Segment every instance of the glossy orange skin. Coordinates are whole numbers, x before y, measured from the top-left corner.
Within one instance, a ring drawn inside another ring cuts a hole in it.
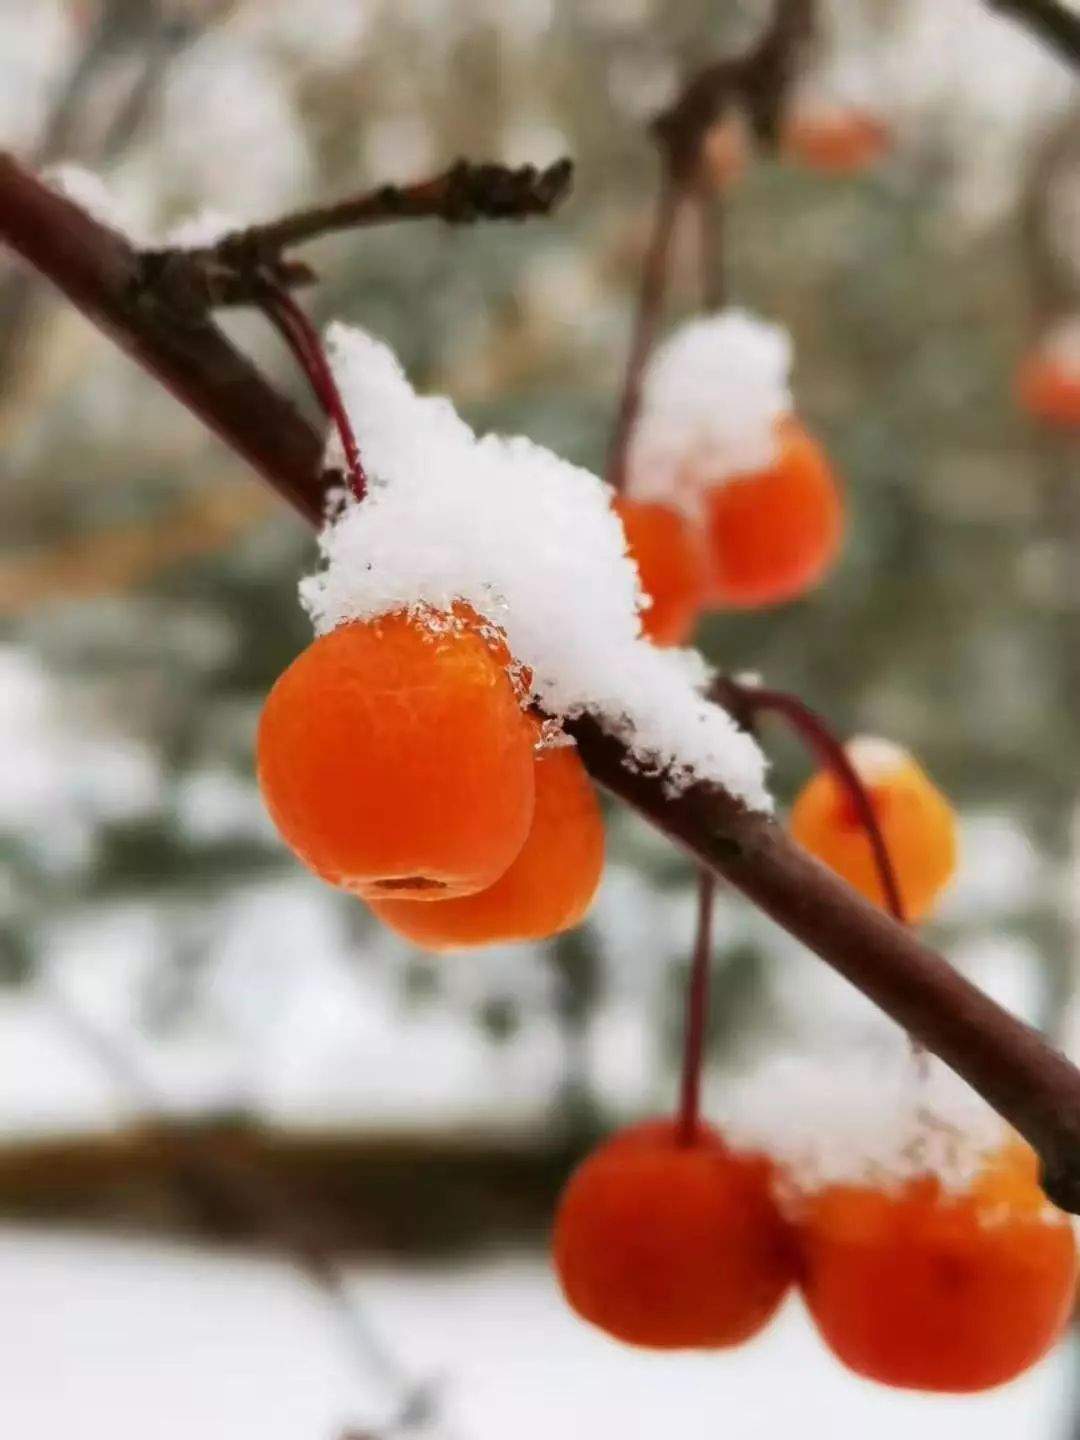
[[[705,492],[705,516],[709,603],[716,608],[745,608],[770,605],[795,599],[820,582],[838,554],[844,527],[843,503],[834,475],[819,444],[793,419],[781,426],[779,457],[765,470],[733,477]]]
[[[658,646],[681,645],[689,639],[704,604],[706,585],[705,553],[699,537],[681,514],[669,507],[658,503],[633,501],[619,498],[614,507],[623,523],[628,553],[637,566],[643,591],[651,597],[653,603],[641,613],[642,632]]]
[[[915,922],[925,917],[955,872],[957,857],[956,819],[949,802],[915,761],[908,756],[895,771],[866,785],[891,860],[907,921]],[[793,838],[875,904],[888,908],[870,843],[848,797],[829,771],[820,771],[802,789],[792,809],[789,828]]]
[[[1073,1308],[1077,1275],[1076,1246],[1069,1218],[1051,1208],[1039,1190],[1031,1165],[1028,1174],[997,1175],[960,1196],[943,1193],[936,1177],[911,1182],[895,1194],[854,1186],[834,1187],[813,1198],[799,1228],[803,1266],[801,1283],[809,1310],[829,1348],[851,1369],[883,1384],[929,1391],[968,1392],[991,1388],[1015,1377],[1043,1358],[1062,1334]]]
[[[1022,408],[1034,419],[1059,428],[1080,430],[1080,369],[1068,369],[1052,357],[1036,352],[1023,361],[1018,371],[1016,383],[1017,399]]]
[[[794,115],[783,128],[782,148],[789,157],[822,173],[838,176],[855,175],[877,162],[889,148],[889,131],[886,125],[870,113],[857,109],[837,109],[806,110]]]
[[[350,623],[314,641],[277,680],[264,707],[258,731],[258,778],[267,807],[281,835],[303,863],[332,884],[367,899],[393,894],[426,900],[469,894],[492,885],[520,852],[532,824],[535,791],[532,724],[523,713],[507,672],[506,648],[483,637],[468,619],[435,634],[420,620],[398,612],[369,622]]]
[[[548,938],[580,923],[591,905],[603,871],[605,831],[595,791],[575,747],[561,746],[540,751],[535,763],[535,806],[532,827],[521,851],[501,877],[491,887],[473,895],[432,903],[380,899],[370,903],[374,913],[398,934],[431,952],[450,952],[495,943],[508,943]]]
[[[558,1206],[553,1241],[554,1266],[566,1299],[579,1316],[626,1343],[657,1349],[720,1348],[739,1344],[761,1330],[776,1311],[794,1275],[788,1232],[770,1195],[770,1166],[761,1158],[732,1154],[715,1131],[703,1125],[693,1146],[680,1146],[674,1121],[655,1121],[615,1136],[586,1159],[569,1180]]]

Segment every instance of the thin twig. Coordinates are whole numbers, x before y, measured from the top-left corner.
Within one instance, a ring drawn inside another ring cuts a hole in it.
[[[999,1006],[919,939],[798,847],[769,816],[747,810],[719,786],[700,782],[674,794],[663,774],[645,773],[633,761],[623,740],[595,717],[585,714],[566,724],[591,775],[717,876],[728,880],[768,915],[827,962],[978,1090],[1041,1154],[1047,1191],[1064,1208],[1080,1212],[1080,1072],[1039,1034]],[[125,240],[46,187],[10,157],[0,155],[0,238],[55,284],[68,298],[220,436],[310,522],[319,525],[332,478],[321,471],[322,439],[293,407],[207,319],[186,319],[139,287],[139,259]]]
[[[683,196],[682,184],[667,176],[657,201],[652,234],[643,269],[641,285],[618,411],[610,444],[606,478],[617,492],[625,488],[629,444],[640,406],[644,370],[658,331],[667,284],[671,243]]]
[[[704,184],[699,184],[697,196],[697,206],[699,226],[699,260],[701,287],[702,309],[706,311],[718,311],[726,307],[728,292],[727,259],[725,252],[727,205],[726,192],[714,193]]]
[[[433,178],[406,186],[388,184],[333,204],[305,209],[272,221],[227,233],[210,246],[181,249],[175,247],[146,252],[144,263],[153,271],[182,272],[184,284],[210,307],[258,303],[261,284],[268,275],[282,288],[312,283],[316,275],[305,263],[290,260],[285,253],[294,247],[332,233],[409,219],[435,218],[453,226],[484,220],[521,220],[550,213],[569,193],[573,175],[572,161],[564,158],[540,170],[531,165],[512,168],[497,164],[460,161]]]
[[[711,870],[700,868],[698,874],[698,898],[695,937],[686,1004],[686,1019],[678,1123],[678,1138],[681,1145],[691,1145],[696,1138],[699,1124],[701,1086],[708,1003],[709,977],[712,955],[712,935],[716,880]]]

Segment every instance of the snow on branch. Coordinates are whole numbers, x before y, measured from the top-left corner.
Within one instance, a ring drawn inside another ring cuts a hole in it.
[[[532,674],[532,700],[552,718],[592,713],[624,740],[634,761],[676,791],[694,782],[717,784],[754,809],[769,809],[762,752],[719,706],[702,697],[710,673],[697,652],[660,650],[642,637],[639,614],[642,597],[609,488],[593,475],[522,437],[476,436],[443,398],[418,398],[390,351],[362,331],[336,324],[327,335],[331,363],[372,479],[367,496],[332,520],[320,538],[326,565],[303,584],[303,597],[321,633],[348,621],[421,604],[445,612],[462,600],[504,631],[515,660]],[[336,439],[327,460],[341,463]]]

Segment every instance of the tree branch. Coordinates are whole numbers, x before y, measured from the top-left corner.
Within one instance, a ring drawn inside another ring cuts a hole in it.
[[[748,811],[717,786],[698,784],[672,797],[661,776],[646,774],[630,765],[626,746],[589,715],[568,724],[592,777],[643,815],[712,873],[725,879],[828,963],[971,1084],[1032,1143],[1043,1159],[1047,1191],[1063,1208],[1080,1212],[1080,1073],[1037,1033],[993,1002],[907,929],[864,900],[794,843],[773,819]],[[323,440],[210,322],[171,307],[169,297],[146,292],[137,255],[126,241],[41,184],[9,157],[0,156],[0,237],[63,291],[79,308],[200,417],[311,523],[320,523],[329,478],[319,470]]]
[[[986,0],[991,9],[1013,18],[1031,31],[1059,57],[1074,68],[1080,68],[1080,12],[1057,0]]]
[[[388,184],[333,204],[298,211],[276,220],[229,233],[210,246],[187,249],[168,248],[144,253],[144,262],[151,271],[180,269],[208,306],[248,304],[257,300],[259,283],[269,278],[282,287],[311,283],[317,276],[306,264],[285,259],[285,252],[295,246],[332,233],[407,219],[435,218],[456,226],[481,220],[518,220],[549,213],[568,195],[573,175],[572,161],[564,158],[541,170],[531,165],[511,168],[502,165],[461,160],[433,179],[406,186]]]

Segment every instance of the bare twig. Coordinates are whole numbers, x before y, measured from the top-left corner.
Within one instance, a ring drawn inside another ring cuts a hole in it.
[[[678,1135],[681,1145],[692,1145],[698,1133],[702,1071],[706,1033],[709,981],[712,956],[712,939],[716,878],[712,871],[701,867],[698,873],[698,896],[696,928],[689,983],[687,989],[685,1034],[678,1120]]]
[[[1080,68],[1080,12],[1062,0],[986,0],[990,8],[1015,19],[1030,30],[1060,58],[1075,68]]]
[[[712,873],[727,880],[833,967],[970,1083],[1029,1140],[1042,1157],[1048,1193],[1067,1210],[1080,1211],[1080,1073],[1040,1035],[993,1002],[911,932],[865,900],[791,841],[774,819],[746,809],[716,785],[699,783],[673,796],[662,775],[644,773],[631,760],[624,742],[591,715],[568,722],[585,764],[597,782],[624,800]],[[0,156],[0,237],[66,294],[90,318],[205,422],[310,522],[319,523],[330,478],[319,472],[322,439],[210,322],[174,312],[166,301],[140,290],[138,256],[123,239],[47,188],[9,157]]]
[[[317,277],[307,265],[285,258],[287,250],[327,234],[408,219],[435,218],[456,226],[484,220],[518,220],[550,213],[569,193],[573,172],[572,161],[564,158],[541,170],[531,165],[512,168],[495,164],[460,161],[432,179],[405,186],[389,184],[330,205],[306,209],[263,224],[228,233],[210,246],[183,250],[171,248],[145,253],[151,284],[161,272],[183,274],[185,285],[209,307],[257,303],[261,281],[268,277],[284,288],[307,284]]]
[[[629,443],[640,406],[644,370],[658,331],[667,283],[671,242],[683,195],[682,186],[668,177],[665,182],[657,204],[653,231],[645,261],[630,347],[623,382],[619,407],[610,444],[607,467],[607,480],[618,492],[625,487]]]

